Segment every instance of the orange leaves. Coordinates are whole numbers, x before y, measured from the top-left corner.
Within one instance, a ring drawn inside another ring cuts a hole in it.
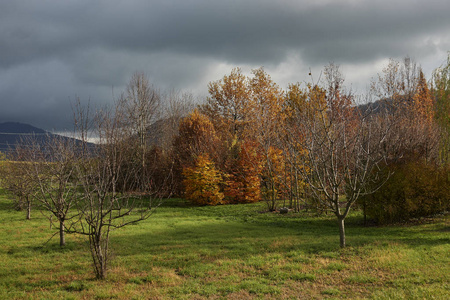
[[[221,80],[209,83],[209,96],[205,105],[201,107],[201,111],[208,117],[219,137],[218,146],[214,149],[216,154],[210,156],[220,170],[225,174],[226,180],[224,191],[227,201],[235,203],[242,202],[254,202],[260,199],[261,172],[266,160],[261,147],[277,143],[278,133],[282,130],[285,117],[283,110],[284,98],[282,90],[275,84],[267,73],[261,68],[252,71],[253,77],[247,77],[242,74],[240,68],[232,69],[231,74],[224,76]]]
[[[245,142],[241,145],[236,145],[231,150],[231,154],[228,160],[225,168],[227,169],[227,179],[224,191],[228,202],[233,203],[247,203],[259,201],[261,197],[260,194],[260,181],[261,159],[256,150],[254,143],[249,142]]]
[[[248,86],[248,80],[241,72],[239,68],[232,69],[231,75],[225,75],[221,80],[209,83],[208,90],[210,95],[207,99],[207,103],[202,108],[202,113],[206,114],[212,121],[216,130],[220,132],[225,138],[232,138],[236,135],[240,137],[249,118],[249,98],[250,92]]]
[[[283,95],[281,90],[276,83],[272,81],[271,77],[265,72],[263,68],[260,68],[252,71],[253,77],[250,81],[251,99],[253,108],[256,109],[256,116],[264,116],[266,112],[270,112],[271,114],[276,116],[280,112],[282,107]]]
[[[284,193],[286,187],[285,176],[285,161],[282,150],[274,147],[270,147],[265,150],[265,163],[262,172],[262,176],[264,180],[263,196],[268,200],[274,201],[282,197]]]
[[[252,124],[250,134],[252,134],[255,139],[272,139],[276,137],[280,128],[282,128],[282,123],[286,117],[282,112],[285,99],[281,90],[272,80],[270,76],[265,72],[263,68],[253,70],[253,76],[250,80],[251,102],[251,114]]]
[[[419,121],[430,123],[433,121],[433,116],[434,112],[433,107],[433,102],[431,94],[427,84],[426,80],[422,71],[420,71],[419,75],[419,79],[418,83],[417,90],[413,98],[413,102],[412,109],[417,121],[421,122]]]
[[[185,195],[186,199],[196,204],[203,205],[215,205],[223,203],[224,194],[220,190],[220,186],[223,182],[221,174],[215,167],[213,161],[212,163],[207,155],[199,155],[195,161],[194,167],[187,167],[182,171],[185,178],[183,182],[185,187]]]
[[[174,145],[178,153],[179,158],[181,165],[192,164],[192,159],[200,155],[207,154],[213,156],[215,155],[215,148],[219,141],[212,123],[208,117],[202,114],[197,109],[181,121],[179,127],[179,134],[175,140]]]
[[[297,118],[300,116],[306,120],[313,121],[314,119],[324,117],[327,110],[327,97],[325,89],[317,85],[307,84],[303,89],[298,82],[297,84],[290,84],[288,90],[286,93],[286,112],[290,118]]]

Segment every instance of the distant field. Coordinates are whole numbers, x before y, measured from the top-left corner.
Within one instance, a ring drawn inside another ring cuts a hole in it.
[[[94,280],[86,238],[69,234],[66,248],[60,249],[57,237],[44,245],[53,233],[46,218],[37,211],[33,212],[31,221],[26,221],[24,213],[11,210],[11,201],[0,191],[0,299],[245,299],[252,298],[287,299],[358,298],[381,299],[450,299],[450,219],[448,215],[417,225],[381,227],[363,227],[358,213],[349,217],[347,223],[347,249],[340,250],[337,224],[332,216],[315,217],[309,214],[287,214],[261,213],[265,208],[264,203],[210,207],[192,207],[180,199],[170,199],[149,220],[113,232],[111,244],[113,256],[107,281]]]

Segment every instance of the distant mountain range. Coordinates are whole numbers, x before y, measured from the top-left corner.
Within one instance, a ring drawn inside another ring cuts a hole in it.
[[[0,152],[7,154],[16,149],[16,145],[27,144],[31,138],[40,144],[43,145],[50,139],[56,136],[62,137],[64,139],[74,139],[72,138],[55,134],[33,126],[32,125],[16,122],[5,122],[0,124]],[[147,141],[149,145],[161,145],[164,141],[165,135],[176,135],[179,120],[170,118],[157,121],[150,126],[149,125],[148,132]],[[96,145],[92,143],[88,143],[88,147],[92,149]]]
[[[73,140],[73,138],[61,136],[27,124],[16,122],[5,122],[0,124],[0,152],[7,154],[15,149],[16,145],[23,144],[28,139],[32,137],[40,143],[44,144],[49,139],[55,136],[59,136],[65,139],[69,139]],[[172,137],[176,135],[178,131],[179,118],[170,118],[157,121],[148,127],[148,132],[147,141],[149,145],[168,146],[163,143],[170,143],[173,141],[167,136]],[[358,105],[358,109],[362,112],[368,112],[379,113],[382,111],[393,109],[388,104],[390,100],[383,99],[376,101],[373,103]],[[89,148],[94,147],[94,143],[88,143]]]
[[[35,127],[31,125],[17,122],[7,122],[3,123],[0,123],[0,152],[7,154],[14,150],[16,146],[22,144],[26,144],[28,139],[32,138],[41,144],[45,144],[45,142],[52,138],[56,136],[62,137],[64,139],[69,139],[73,140],[72,138],[66,137],[51,133],[39,128]]]

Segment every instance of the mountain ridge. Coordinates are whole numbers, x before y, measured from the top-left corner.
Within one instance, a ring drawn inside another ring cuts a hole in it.
[[[29,124],[17,122],[2,122],[4,123],[0,123],[0,134],[15,134],[13,133],[20,134],[29,134],[33,133],[38,134],[43,134],[48,133],[48,132],[42,129],[36,127]]]
[[[75,140],[76,144],[80,140],[61,135],[52,133],[40,128],[33,126],[29,124],[18,122],[2,122],[0,125],[0,152],[7,154],[14,151],[17,145],[27,144],[26,140],[28,137],[35,139],[39,143],[43,145],[50,139],[54,137],[63,137],[61,138],[66,139]],[[94,144],[88,143],[89,147]]]

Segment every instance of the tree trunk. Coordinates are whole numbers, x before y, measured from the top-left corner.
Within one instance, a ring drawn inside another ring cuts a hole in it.
[[[340,236],[340,246],[341,248],[345,248],[346,244],[345,235],[345,229],[344,222],[345,218],[341,217],[338,217],[339,228]]]
[[[101,244],[101,242],[102,241],[98,240],[96,245],[97,249],[98,268],[97,279],[105,279],[106,275],[106,270],[105,259],[103,254],[103,250]]]
[[[31,203],[29,202],[27,202],[27,214],[26,219],[29,220],[31,219]]]
[[[107,245],[108,241],[106,241],[106,246],[105,243],[104,238],[102,234],[100,228],[100,232],[95,232],[91,235],[89,239],[91,252],[94,265],[94,269],[96,278],[102,280],[106,278],[107,266]]]
[[[29,220],[31,219],[31,205],[30,196],[26,196],[27,210],[27,212],[26,219]]]
[[[366,206],[366,199],[364,199],[363,202],[363,214],[364,222],[364,226],[367,226],[367,221]]]
[[[60,245],[61,247],[65,246],[65,231],[64,220],[60,220],[60,226],[59,230],[60,236]]]

